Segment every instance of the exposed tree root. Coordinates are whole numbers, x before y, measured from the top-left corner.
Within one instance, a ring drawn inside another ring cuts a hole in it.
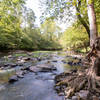
[[[100,37],[96,39],[90,52],[87,56],[87,57],[91,62],[92,65],[86,70],[84,68],[83,71],[79,72],[78,70],[78,72],[74,72],[74,71],[64,73],[57,76],[56,77],[55,79],[57,84],[56,85],[55,87],[58,92],[64,92],[66,97],[68,98],[74,95],[75,95],[75,93],[80,91],[81,90],[88,90],[90,94],[94,95],[95,96],[100,96]],[[96,99],[91,99],[94,100],[98,100]],[[59,85],[60,89],[58,87]]]
[[[68,74],[70,73],[66,74],[68,73],[65,74],[69,76],[64,76],[65,78],[64,77],[62,81],[62,79],[63,75],[59,76],[59,79],[56,80],[59,80],[56,85],[55,87],[59,86],[60,88],[61,89],[57,92],[59,93],[60,92],[64,92],[65,96],[68,98],[74,95],[75,95],[75,93],[80,91],[81,90],[87,90],[91,93],[94,94],[94,92],[96,96],[100,95],[100,78],[96,78],[98,77],[93,74],[95,73],[90,74],[86,72],[85,72],[81,75],[80,75],[77,73],[72,73]]]

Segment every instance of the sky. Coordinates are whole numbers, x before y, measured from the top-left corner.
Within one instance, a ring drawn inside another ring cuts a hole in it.
[[[37,16],[36,22],[37,26],[40,26],[40,19],[39,19],[41,15],[42,15],[41,10],[39,7],[40,3],[39,0],[27,0],[26,5],[27,7],[32,9],[34,11],[36,18]],[[68,27],[70,26],[70,23],[68,24],[69,23],[65,24],[67,23],[58,22],[57,24],[62,30],[63,31]]]
[[[27,7],[32,9],[34,11],[36,18],[37,16],[36,23],[39,27],[40,23],[39,18],[41,16],[41,12],[39,6],[39,0],[27,0],[26,5]]]

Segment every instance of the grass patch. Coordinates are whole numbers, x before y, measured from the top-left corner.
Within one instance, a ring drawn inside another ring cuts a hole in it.
[[[19,54],[14,54],[14,56],[19,57],[20,56],[24,56],[22,57],[29,56],[27,54],[17,53]]]

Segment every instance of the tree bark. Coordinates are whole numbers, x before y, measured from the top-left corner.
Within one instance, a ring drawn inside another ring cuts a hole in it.
[[[81,1],[82,0],[78,0],[78,4],[76,6],[76,10],[78,14],[77,16],[79,20],[86,30],[88,34],[89,40],[90,38],[90,31],[89,27],[85,21],[82,17],[80,13]]]
[[[75,72],[65,73],[60,76],[58,76],[58,78],[59,79],[55,80],[59,82],[55,85],[58,86],[60,86],[61,91],[63,91],[64,89],[64,94],[65,94],[67,98],[71,97],[71,96],[75,95],[75,92],[79,92],[80,90],[84,90],[84,89],[89,91],[89,94],[94,95],[92,94],[99,96],[100,96],[100,37],[97,38],[97,30],[96,21],[96,17],[94,9],[94,5],[93,0],[87,0],[88,8],[88,15],[90,27],[90,44],[92,48],[91,47],[91,52],[89,53],[87,57],[92,61],[91,65],[88,69],[84,69],[84,71],[80,72],[80,71],[76,73]],[[81,18],[80,13],[79,13],[78,17]],[[76,10],[79,10],[80,12],[80,7]],[[90,99],[87,100],[95,100],[90,98]],[[82,20],[81,20],[81,21],[85,22]],[[78,0],[80,1],[82,0]],[[64,85],[64,87],[62,86]],[[64,88],[65,87],[65,91]]]
[[[94,7],[94,0],[87,0],[87,5],[88,11],[88,15],[90,27],[90,46],[92,47],[96,38],[97,38],[97,30],[96,21],[96,17]]]

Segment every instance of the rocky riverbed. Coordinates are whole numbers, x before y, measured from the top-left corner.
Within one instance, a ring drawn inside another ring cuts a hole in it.
[[[72,57],[67,55],[66,52],[62,53],[63,52],[54,52],[48,51],[42,52],[44,51],[30,52],[21,51],[17,51],[15,52],[6,54],[6,56],[4,55],[1,56],[0,61],[0,100],[65,100],[64,94],[62,93],[57,93],[56,89],[54,88],[55,84],[55,77],[61,73],[62,73],[65,71],[74,70],[72,71],[77,71],[82,65],[81,61],[81,57],[77,57],[77,56]]]

